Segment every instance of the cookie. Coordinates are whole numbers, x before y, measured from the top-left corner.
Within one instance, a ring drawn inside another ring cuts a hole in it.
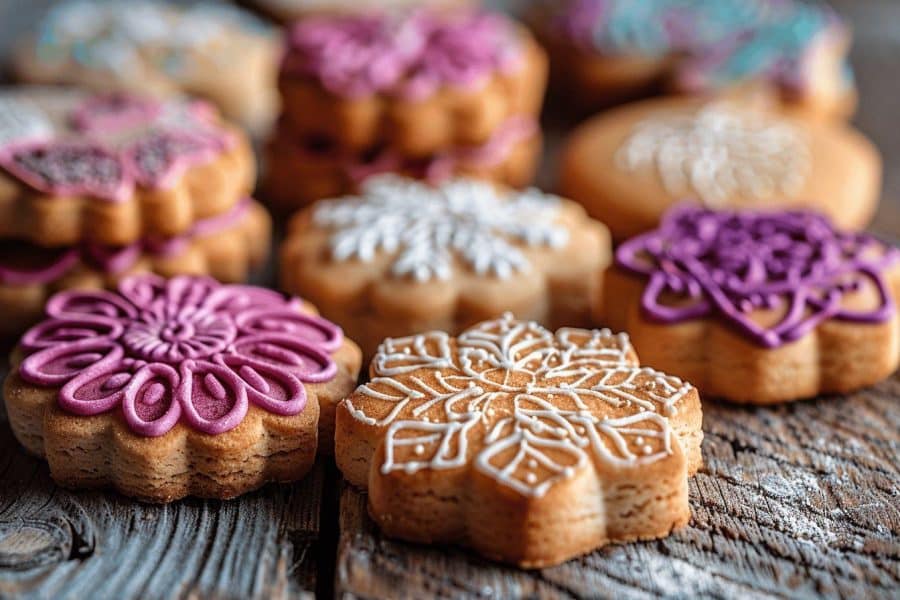
[[[697,390],[679,379],[640,365],[626,335],[608,331],[563,328],[553,333],[533,322],[517,321],[508,315],[464,330],[457,338],[438,331],[383,342],[370,367],[371,380],[338,406],[336,429],[336,461],[344,476],[355,485],[368,488],[369,513],[385,534],[417,542],[462,544],[490,558],[528,568],[551,566],[609,543],[663,537],[689,521],[688,478],[701,466],[702,414]]]
[[[452,180],[437,187],[387,174],[366,180],[359,196],[322,201],[294,216],[281,249],[281,286],[290,293],[301,295],[318,306],[325,317],[339,323],[370,357],[383,339],[435,329],[453,332],[506,311],[553,326],[589,324],[591,300],[599,274],[611,259],[609,236],[605,226],[588,218],[577,204],[533,190],[514,192],[473,180]]]
[[[237,285],[222,285],[209,278],[185,276],[166,281],[150,274],[123,279],[116,294],[106,291],[67,291],[56,295],[46,304],[48,318],[25,334],[13,356],[13,368],[3,388],[7,412],[15,436],[30,453],[47,458],[53,480],[68,488],[113,487],[124,494],[153,502],[168,502],[188,495],[215,498],[232,498],[270,481],[294,481],[304,476],[314,461],[320,417],[354,389],[360,361],[359,351],[334,324],[317,317],[309,306],[266,289]]]
[[[819,3],[791,0],[656,0],[635,3],[624,0],[547,0],[535,14],[534,22],[551,57],[554,86],[569,100],[591,108],[605,107],[612,103],[663,92],[707,95],[745,86],[764,89],[786,107],[825,117],[846,117],[855,109],[856,95],[853,76],[846,57],[850,42],[850,30],[829,7]]]
[[[405,11],[425,7],[458,8],[475,3],[468,0],[244,0],[245,4],[249,5],[276,20],[286,24],[314,14],[381,13],[387,11]]]
[[[264,195],[268,204],[279,212],[294,211],[316,200],[358,192],[362,180],[378,174],[397,173],[437,184],[457,176],[474,177],[518,188],[524,187],[532,181],[539,161],[542,144],[539,126],[534,119],[514,116],[500,126],[483,145],[450,148],[428,158],[410,159],[389,148],[362,153],[344,150],[319,140],[301,141],[290,132],[281,131],[268,143]]]
[[[447,149],[486,144],[506,120],[516,116],[536,118],[541,106],[546,77],[546,57],[525,29],[499,14],[477,11],[422,10],[412,12],[351,15],[319,15],[299,21],[287,33],[287,46],[279,77],[284,122],[299,139],[323,139],[347,151],[362,152],[386,146],[407,158],[429,157]]]
[[[209,275],[221,281],[233,283],[245,281],[253,270],[261,266],[268,256],[271,239],[271,219],[263,207],[248,198],[227,213],[196,222],[186,234],[170,239],[148,238],[125,247],[104,247],[88,243],[60,249],[46,249],[14,240],[0,241],[0,313],[6,317],[0,325],[0,337],[17,335],[41,318],[45,302],[54,293],[68,289],[113,289],[122,278],[136,273],[151,272],[167,277],[183,274]]]
[[[248,141],[239,130],[221,121],[214,110],[203,102],[177,100],[162,102],[131,95],[89,95],[79,91],[47,88],[9,88],[0,93],[0,238],[19,238],[45,247],[72,246],[86,241],[101,245],[124,246],[149,236],[168,238],[186,233],[196,221],[227,212],[249,194],[254,182],[254,159]]]
[[[661,99],[641,102],[609,111],[578,127],[566,143],[561,160],[560,188],[563,194],[584,204],[590,214],[605,221],[618,241],[655,227],[668,207],[689,199],[713,209],[777,209],[803,207],[823,212],[841,227],[855,229],[866,227],[876,209],[881,183],[881,160],[878,151],[868,139],[846,125],[788,117],[751,103],[732,101],[707,102],[689,99]]]
[[[35,34],[23,40],[15,52],[14,69],[21,80],[35,83],[72,84],[104,92],[124,90],[161,98],[184,94],[198,95],[213,102],[230,118],[255,131],[262,132],[271,124],[277,110],[276,78],[279,40],[275,32],[246,12],[218,3],[204,2],[186,7],[154,0],[66,0],[55,5],[38,24]]]
[[[748,211],[717,212],[694,206],[673,208],[658,229],[627,241],[617,249],[615,266],[607,269],[596,319],[614,328],[627,328],[642,361],[692,381],[704,394],[743,403],[764,404],[790,401],[828,393],[846,393],[882,380],[896,370],[900,356],[900,325],[895,304],[900,292],[900,251],[863,234],[838,231],[819,214],[801,211],[759,213]]]

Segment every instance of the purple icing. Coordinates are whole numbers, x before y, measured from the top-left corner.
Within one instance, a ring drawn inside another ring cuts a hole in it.
[[[156,131],[148,134],[123,151],[123,156],[129,172],[138,184],[148,188],[168,188],[179,179],[189,167],[211,161],[223,151],[226,146],[225,138],[205,132],[195,131]]]
[[[123,93],[112,93],[110,94],[93,96],[72,112],[70,119],[73,127],[79,131],[104,134],[108,132],[137,127],[152,121],[160,115],[162,109],[160,104],[156,101]]]
[[[23,379],[39,386],[60,386],[59,403],[62,409],[77,415],[95,415],[121,407],[126,424],[139,435],[160,436],[168,432],[180,419],[203,433],[216,434],[233,429],[245,418],[250,402],[277,415],[296,415],[304,409],[307,399],[303,383],[329,381],[338,371],[329,353],[339,349],[343,339],[341,329],[328,321],[298,312],[299,302],[265,289],[239,285],[223,285],[210,278],[187,276],[167,280],[150,274],[123,279],[118,294],[104,291],[69,291],[52,296],[46,307],[49,318],[26,333],[20,345],[28,355],[19,368]]]
[[[666,323],[677,323],[718,314],[759,345],[771,348],[799,339],[827,319],[869,323],[884,322],[894,314],[895,307],[883,277],[883,270],[900,258],[900,252],[867,235],[835,231],[827,219],[814,213],[801,211],[768,213],[742,212],[717,212],[694,206],[680,206],[669,211],[658,229],[631,239],[617,248],[616,263],[625,270],[649,278],[641,300],[643,310],[652,319]],[[842,301],[846,294],[859,290],[869,280],[880,296],[877,308],[860,312],[847,309]],[[768,328],[760,325],[752,319],[753,312],[767,309],[782,310],[782,319]],[[674,298],[676,302],[666,302],[663,298]]]
[[[468,87],[479,84],[496,72],[511,70],[519,65],[520,47],[511,23],[502,16],[484,12],[466,12],[450,15],[419,11],[401,15],[330,15],[310,17],[295,24],[288,34],[289,45],[282,66],[282,73],[316,78],[328,91],[341,96],[355,98],[380,93],[391,94],[414,100],[425,98],[444,85]]]

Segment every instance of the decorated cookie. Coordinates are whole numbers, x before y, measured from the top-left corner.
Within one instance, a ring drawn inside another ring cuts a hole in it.
[[[295,481],[313,465],[321,417],[354,388],[360,361],[358,349],[331,323],[316,316],[310,306],[262,288],[220,284],[209,278],[184,276],[166,281],[150,274],[124,278],[117,293],[102,291],[67,291],[56,295],[46,304],[47,319],[27,332],[13,356],[13,369],[5,384],[4,394],[9,421],[16,437],[29,452],[47,458],[54,481],[69,488],[114,487],[124,494],[155,502],[166,502],[189,495],[218,498],[234,497],[270,481]]]
[[[194,94],[210,99],[229,117],[254,130],[262,130],[273,120],[277,106],[276,80],[278,41],[275,33],[247,13],[220,3],[204,2],[187,7],[155,0],[65,0],[54,5],[39,24],[36,33],[23,41],[15,54],[15,68],[20,78],[27,82],[73,84],[104,92],[123,90],[164,98],[183,93]]]
[[[821,215],[800,211],[762,213],[747,211],[716,212],[692,205],[674,208],[657,229],[629,240],[617,248],[615,266],[606,271],[597,319],[613,327],[627,329],[640,356],[650,364],[693,381],[705,395],[722,397],[738,402],[766,404],[816,396],[823,393],[843,393],[875,383],[894,372],[900,360],[900,325],[895,304],[900,288],[900,252],[864,234],[839,232]]]
[[[280,212],[296,210],[316,200],[358,192],[361,182],[371,176],[387,173],[399,173],[435,184],[460,176],[472,177],[518,188],[528,185],[534,177],[541,151],[541,134],[537,122],[533,118],[516,116],[502,123],[485,144],[448,148],[426,158],[409,158],[389,147],[362,153],[339,148],[315,139],[301,140],[287,131],[281,131],[270,142],[267,149],[267,166],[264,195],[269,204]]]
[[[663,213],[672,205],[688,200],[712,209],[770,209],[804,207],[823,212],[842,228],[863,228],[872,218],[880,191],[881,159],[875,147],[858,132],[842,124],[792,118],[766,110],[756,104],[734,101],[707,102],[688,99],[663,99],[642,102],[612,110],[581,125],[568,140],[561,161],[561,191],[584,205],[592,216],[604,219],[618,241],[655,227]]]
[[[701,407],[696,389],[679,379],[640,365],[626,335],[608,331],[563,328],[553,333],[533,322],[517,321],[508,315],[464,330],[456,337],[438,331],[384,341],[372,362],[369,381],[338,406],[336,426],[336,460],[349,482],[368,489],[370,514],[386,534],[418,542],[461,543],[490,558],[529,568],[548,567],[611,542],[663,537],[689,521],[688,479],[701,465]]]
[[[316,14],[331,14],[382,13],[386,11],[406,11],[423,7],[452,8],[457,9],[467,5],[475,4],[474,0],[245,0],[245,3],[283,23],[290,23],[301,18]]]
[[[433,329],[457,332],[467,325],[508,312],[552,325],[589,323],[590,304],[598,274],[610,261],[609,237],[605,226],[588,218],[577,204],[533,190],[512,193],[475,180],[458,179],[436,186],[385,174],[365,181],[360,195],[322,201],[299,213],[291,222],[281,253],[281,284],[288,292],[302,295],[319,306],[325,317],[340,323],[369,357],[384,338]]]
[[[849,114],[855,105],[855,87],[846,56],[850,41],[850,31],[831,9],[821,3],[799,0],[653,0],[638,2],[625,0],[545,0],[536,14],[536,24],[550,52],[555,82],[568,96],[592,108],[664,90],[673,92],[703,94],[743,87],[765,90],[788,107],[826,116]]]
[[[197,221],[226,213],[251,191],[254,178],[254,161],[247,139],[236,129],[220,121],[211,106],[197,101],[174,100],[163,102],[122,94],[95,96],[72,90],[46,88],[0,89],[0,237],[22,239],[44,246],[70,246],[87,241],[103,245],[126,246],[148,236],[171,237],[187,233]]]
[[[423,10],[395,13],[319,15],[300,20],[287,32],[287,46],[280,73],[284,126],[296,140],[323,139],[337,147],[354,152],[364,152],[386,146],[407,158],[426,158],[454,148],[485,145],[511,117],[537,118],[545,88],[546,58],[526,30],[500,14],[468,10]]]
[[[260,266],[269,254],[271,221],[266,210],[248,198],[226,213],[195,222],[189,231],[177,237],[165,239],[149,238],[122,247],[108,247],[87,243],[72,247],[46,249],[16,240],[0,241],[0,314],[5,315],[0,325],[0,337],[19,334],[26,328],[40,319],[46,300],[56,292],[68,289],[87,289],[114,288],[121,279],[134,273],[153,272],[168,277],[183,274],[209,275],[221,281],[237,283],[246,280],[252,270]]]

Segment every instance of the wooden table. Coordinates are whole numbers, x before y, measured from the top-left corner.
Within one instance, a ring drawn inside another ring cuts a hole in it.
[[[531,572],[501,567],[460,550],[417,546],[384,539],[366,516],[365,496],[342,482],[332,462],[324,460],[305,481],[289,486],[270,486],[232,502],[188,500],[165,506],[142,505],[112,493],[70,492],[54,486],[44,463],[23,453],[5,424],[0,424],[0,597],[131,598],[283,598],[306,597],[376,598],[475,597],[493,598],[644,597],[900,597],[900,375],[850,397],[829,397],[778,408],[751,409],[706,402],[704,409],[704,467],[689,484],[693,516],[690,526],[665,540],[609,547],[554,568]],[[900,229],[900,1],[845,1],[836,3],[855,23],[857,40],[854,58],[863,95],[858,123],[881,147],[887,162],[885,199],[873,230],[897,240]],[[19,0],[0,0],[0,41],[13,26],[33,18],[31,2],[24,11]]]

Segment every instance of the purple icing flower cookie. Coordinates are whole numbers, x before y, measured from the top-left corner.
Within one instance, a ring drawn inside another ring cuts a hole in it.
[[[54,477],[61,484],[82,487],[81,472],[95,472],[96,485],[112,485],[127,494],[162,502],[189,494],[228,498],[271,479],[294,480],[306,472],[315,454],[319,407],[329,410],[353,387],[359,367],[359,353],[335,325],[312,314],[304,303],[265,289],[239,285],[224,285],[205,277],[177,277],[167,281],[149,274],[124,279],[117,293],[102,291],[66,291],[55,296],[46,304],[47,319],[24,334],[14,359],[15,369],[7,381],[5,398],[13,430],[29,451],[47,457]],[[146,464],[128,458],[130,452],[149,447],[165,449],[165,461]],[[190,465],[186,472],[176,467],[180,460]]]
[[[865,234],[836,231],[827,219],[813,212],[718,212],[694,206],[680,206],[669,212],[658,229],[628,240],[617,249],[615,266],[607,272],[601,315],[613,328],[630,330],[639,355],[650,364],[686,376],[690,372],[705,392],[741,401],[763,403],[800,398],[823,392],[845,391],[874,383],[894,371],[898,362],[897,292],[900,287],[900,251]]]

